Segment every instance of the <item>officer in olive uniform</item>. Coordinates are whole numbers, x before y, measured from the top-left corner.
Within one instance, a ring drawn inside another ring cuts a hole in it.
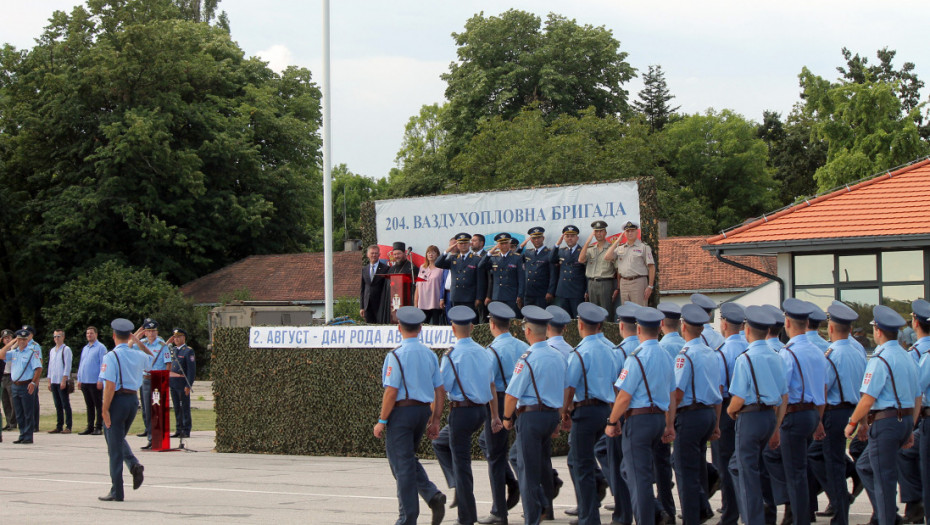
[[[486,279],[487,273],[478,269],[478,263],[481,257],[470,251],[469,246],[472,236],[467,233],[458,233],[455,237],[455,244],[450,246],[435,262],[436,267],[450,270],[452,277],[452,300],[453,306],[463,305],[468,306],[478,312],[479,306],[483,304],[487,287]]]
[[[873,337],[878,346],[872,357],[868,362],[860,389],[861,397],[845,429],[844,435],[849,439],[855,433],[857,426],[864,422],[868,423],[869,441],[856,466],[872,504],[875,518],[880,525],[892,525],[896,518],[896,488],[898,477],[896,463],[885,458],[894,458],[900,448],[913,442],[912,432],[919,415],[915,408],[921,407],[921,393],[918,389],[917,378],[917,365],[897,341],[898,330],[907,323],[899,314],[887,306],[880,305],[873,308]]]
[[[524,295],[525,278],[522,257],[513,250],[509,233],[503,232],[496,235],[494,239],[498,245],[489,251],[478,261],[478,271],[488,271],[491,287],[491,296],[485,298],[485,306],[492,301],[498,301],[508,305],[516,312],[519,308],[516,300]]]
[[[176,419],[176,431],[171,437],[189,438],[192,426],[191,417],[190,395],[195,376],[196,368],[195,353],[193,349],[186,345],[186,331],[180,328],[175,328],[172,336],[178,346],[171,346],[171,368],[169,374],[169,386]]]
[[[579,230],[575,225],[569,225],[563,228],[561,236],[551,254],[551,260],[554,265],[558,265],[558,281],[555,294],[558,305],[567,311],[572,318],[577,317],[577,306],[583,301],[586,292],[585,271],[585,266],[579,259],[581,248],[577,245]],[[561,248],[563,239],[566,243],[566,247]]]
[[[557,280],[557,273],[552,262],[550,248],[544,245],[545,239],[545,229],[539,226],[528,229],[528,239],[523,242],[517,252],[522,255],[526,280],[525,291],[523,305],[533,305],[545,308],[555,295]],[[533,242],[533,248],[525,248],[525,244],[529,241]]]
[[[615,261],[605,259],[605,255],[610,249],[610,244],[606,240],[606,233],[607,223],[601,219],[591,224],[593,231],[584,244],[579,255],[579,262],[585,264],[585,274],[587,281],[587,292],[589,301],[603,308],[612,310],[614,302],[618,294],[617,281],[617,269]],[[612,312],[609,312],[609,320],[612,320]]]

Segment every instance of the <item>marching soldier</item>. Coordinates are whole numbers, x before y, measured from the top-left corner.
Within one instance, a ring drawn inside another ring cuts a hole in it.
[[[585,264],[585,275],[587,279],[587,292],[589,301],[608,310],[612,310],[614,301],[617,295],[617,270],[614,261],[605,259],[604,255],[610,250],[610,244],[606,240],[606,233],[607,223],[601,219],[591,224],[593,231],[584,244],[578,258],[579,263]]]
[[[826,341],[819,333],[819,328],[827,319],[827,315],[821,308],[814,304],[809,302],[812,308],[812,311],[808,318],[808,328],[806,335],[809,341],[824,352],[826,352],[830,346],[830,342]]]
[[[485,298],[485,307],[492,301],[499,301],[511,307],[514,311],[518,311],[517,299],[523,296],[525,283],[525,279],[522,258],[512,250],[511,239],[509,233],[498,233],[494,239],[498,244],[484,255],[478,262],[478,271],[484,270],[488,271],[491,287],[490,296]]]
[[[720,306],[721,326],[725,340],[720,346],[713,349],[718,359],[719,367],[718,380],[722,397],[722,413],[726,413],[730,400],[729,390],[737,357],[747,350],[748,344],[740,335],[745,319],[745,310],[736,303],[728,302]],[[721,478],[722,505],[721,525],[735,525],[739,517],[736,489],[728,468],[735,449],[735,421],[728,416],[723,416],[719,422],[720,438],[712,444],[712,456]]]
[[[710,323],[714,321],[714,312],[717,308],[717,304],[704,294],[696,293],[690,296],[691,302],[703,308],[708,313],[709,321],[705,326],[702,334],[705,344],[712,349],[719,348],[724,341],[723,335],[716,331]]]
[[[776,306],[767,304],[763,306],[772,318],[774,322],[770,327],[766,341],[773,350],[777,352],[781,350],[784,346],[783,342],[778,337],[784,326],[785,320],[784,313],[778,308]]]
[[[557,274],[551,259],[550,248],[544,245],[545,239],[545,229],[539,226],[528,229],[528,238],[524,240],[517,252],[522,255],[526,281],[522,306],[534,305],[544,308],[554,299],[557,281]],[[532,243],[533,247],[528,249],[524,248],[528,241]]]
[[[920,354],[918,365],[918,376],[919,392],[922,396],[918,431],[920,435],[918,446],[920,461],[920,472],[922,480],[930,480],[930,409],[927,404],[930,399],[930,360],[927,356],[930,352],[930,303],[924,300],[918,300],[913,302],[912,325],[918,337],[914,346],[916,352]],[[930,483],[922,483],[922,499],[924,503],[924,523],[930,523]]]
[[[453,307],[461,305],[470,307],[477,313],[485,298],[485,292],[487,288],[485,272],[478,269],[478,263],[481,257],[470,251],[469,246],[472,236],[465,232],[456,234],[454,243],[450,243],[448,248],[435,262],[436,267],[450,270],[452,282],[451,294]]]
[[[662,337],[659,343],[673,359],[677,358],[677,355],[684,346],[686,342],[682,337],[679,331],[681,327],[681,306],[670,302],[663,302],[658,304],[657,308],[666,317],[662,320],[661,327]]]
[[[579,230],[575,225],[569,225],[563,228],[562,233],[552,253],[551,260],[554,265],[558,265],[558,281],[556,291],[556,298],[558,305],[567,311],[572,319],[577,316],[577,306],[583,301],[586,292],[585,277],[585,265],[579,261],[580,250],[577,245]],[[563,240],[567,243],[565,248],[560,248]]]
[[[566,325],[570,323],[571,319],[568,313],[560,307],[555,305],[550,305],[544,309],[552,315],[552,319],[547,323],[547,343],[561,353],[567,362],[570,355],[573,350],[572,346],[566,342],[562,334]]]

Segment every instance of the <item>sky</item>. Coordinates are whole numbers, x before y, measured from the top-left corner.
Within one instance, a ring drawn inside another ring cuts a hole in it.
[[[468,18],[482,11],[488,17],[512,8],[532,12],[543,18],[552,11],[583,24],[606,27],[620,43],[629,63],[642,74],[651,65],[662,65],[674,104],[687,114],[729,108],[758,123],[766,109],[780,112],[784,118],[799,99],[798,75],[803,67],[830,80],[837,78],[836,67],[844,64],[840,51],[844,47],[875,60],[875,51],[885,46],[898,51],[895,66],[914,61],[919,78],[930,81],[930,60],[922,30],[930,20],[930,2],[909,0],[883,2],[856,0],[783,0],[779,2],[671,0],[480,1],[476,0],[331,0],[332,165],[345,163],[352,172],[375,178],[385,177],[394,165],[407,121],[424,105],[444,101],[445,84],[439,77],[457,57],[451,33],[462,31]],[[292,64],[309,68],[318,83],[322,78],[322,0],[222,0],[218,8],[228,13],[232,37],[248,56],[259,56],[277,71]],[[0,0],[0,41],[21,48],[30,48],[55,10],[70,11],[78,0]],[[633,101],[643,84],[638,77],[625,86]],[[923,101],[930,90],[924,88]]]

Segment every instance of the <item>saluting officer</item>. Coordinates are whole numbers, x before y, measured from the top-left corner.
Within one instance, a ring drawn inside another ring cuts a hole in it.
[[[797,525],[810,522],[812,511],[809,492],[807,452],[825,403],[826,361],[823,353],[809,341],[806,334],[809,314],[814,310],[811,303],[793,298],[784,300],[785,329],[791,339],[779,353],[785,365],[789,391],[786,413],[781,425],[776,431],[780,440],[780,447],[767,450],[764,454],[767,469],[770,475],[776,504],[787,503],[785,514],[792,512],[793,522]]]
[[[552,262],[550,248],[544,245],[545,241],[545,229],[539,226],[528,229],[528,238],[524,240],[517,251],[523,258],[524,269],[526,282],[524,292],[523,305],[533,305],[545,308],[555,297],[557,278],[557,274]],[[528,241],[532,243],[533,247],[528,249],[524,247]]]
[[[33,444],[33,436],[36,426],[33,404],[38,387],[38,383],[43,368],[41,360],[29,346],[30,332],[25,328],[15,331],[15,338],[10,340],[0,351],[0,359],[11,361],[12,397],[20,432],[19,437],[13,444]]]
[[[629,301],[645,306],[654,289],[655,275],[655,262],[651,248],[639,239],[639,226],[630,220],[623,226],[625,236],[618,236],[604,255],[606,261],[616,261],[619,280],[619,294],[623,304]],[[626,242],[621,245],[620,241],[625,238]]]
[[[382,384],[385,389],[378,422],[372,430],[376,438],[385,437],[386,455],[397,484],[399,517],[396,523],[400,525],[415,525],[419,514],[418,492],[424,497],[432,511],[432,525],[439,525],[444,517],[446,497],[428,478],[416,455],[424,431],[431,440],[438,435],[440,418],[443,411],[445,393],[436,354],[417,339],[426,315],[420,309],[410,306],[398,308],[397,315],[399,330],[403,338],[402,344],[386,355],[382,371]]]
[[[721,412],[725,414],[730,402],[729,390],[736,360],[739,355],[746,351],[748,344],[740,334],[745,320],[745,311],[738,303],[728,302],[720,306],[721,326],[725,340],[720,346],[713,349],[717,357],[719,366],[718,379],[722,396],[722,405]],[[719,420],[720,438],[712,443],[712,456],[721,478],[722,511],[721,518],[721,525],[735,525],[740,518],[735,485],[729,473],[729,465],[735,450],[736,430],[735,421],[728,416],[724,416]]]
[[[920,357],[918,364],[918,379],[919,391],[922,395],[918,429],[920,436],[918,445],[920,460],[920,472],[922,480],[930,480],[930,402],[930,356],[930,303],[924,300],[919,300],[912,303],[913,313],[912,325],[918,337],[914,346]],[[925,523],[930,523],[930,482],[922,483],[922,499],[924,503],[924,509]]]
[[[675,428],[674,449],[674,465],[684,525],[696,525],[711,516],[703,513],[708,491],[707,487],[706,446],[707,441],[719,437],[720,431],[718,424],[722,400],[719,377],[719,364],[713,351],[704,344],[700,336],[708,317],[705,311],[697,305],[689,304],[681,308],[682,330],[687,341],[675,360],[675,386],[665,426]]]
[[[654,471],[653,452],[662,439],[674,440],[674,429],[666,428],[665,414],[669,407],[674,376],[673,361],[660,346],[657,339],[663,314],[652,307],[640,307],[636,312],[637,334],[641,344],[626,360],[616,384],[619,391],[609,418],[606,431],[607,435],[613,437],[622,431],[623,439],[622,443],[623,453],[622,471],[630,490],[634,517],[639,524],[652,523],[657,516],[655,497],[653,493]],[[621,414],[626,418],[622,429],[618,428]]]
[[[102,416],[105,428],[104,433],[108,448],[111,488],[108,494],[97,498],[102,501],[123,501],[124,495],[122,474],[124,461],[128,467],[133,478],[133,490],[137,489],[142,485],[144,468],[134,455],[125,439],[137,412],[137,392],[142,384],[143,371],[149,358],[141,349],[143,345],[132,332],[134,328],[133,323],[126,319],[119,318],[111,321],[115,349],[104,356],[99,379],[104,382],[102,410]],[[130,341],[138,349],[129,348]]]
[[[556,291],[557,304],[568,312],[571,318],[577,318],[577,306],[584,301],[584,296],[586,292],[585,275],[585,265],[579,261],[580,249],[577,245],[579,230],[577,226],[569,225],[563,228],[561,236],[551,254],[551,260],[554,265],[558,265],[558,281]],[[566,247],[562,248],[561,244],[564,239]]]
[[[491,285],[491,291],[490,296],[485,298],[485,306],[493,300],[506,304],[516,311],[518,309],[517,298],[522,297],[524,292],[525,280],[522,258],[512,249],[510,233],[503,232],[498,234],[493,238],[498,244],[485,254],[478,262],[478,269],[488,271]]]
[[[543,510],[540,500],[539,488],[541,483],[548,499],[552,497],[551,476],[551,436],[558,429],[565,387],[566,364],[559,352],[546,343],[546,326],[552,315],[541,308],[534,306],[525,306],[521,312],[525,318],[524,335],[531,346],[518,360],[506,392],[504,426],[509,429],[513,427],[515,416],[517,433],[516,442],[521,456],[519,477],[525,524],[536,525],[540,523]]]
[[[611,309],[618,294],[617,281],[617,269],[614,261],[605,259],[604,255],[610,250],[610,244],[606,240],[606,233],[607,223],[601,219],[591,224],[593,231],[584,244],[579,255],[578,262],[585,264],[585,275],[587,279],[587,292],[589,301],[605,309]]]
[[[894,458],[901,447],[913,445],[912,431],[919,414],[915,409],[921,407],[921,397],[917,384],[917,367],[913,360],[897,342],[897,331],[906,324],[899,314],[887,306],[880,305],[873,308],[873,336],[878,346],[872,358],[868,361],[860,389],[861,397],[845,429],[844,435],[849,439],[854,434],[858,425],[868,424],[868,444],[856,464],[857,469],[871,501],[875,518],[880,525],[890,525],[896,522],[896,488],[898,475],[896,463],[888,458]]]
[[[730,418],[736,421],[736,446],[729,468],[737,494],[740,516],[745,525],[763,525],[767,522],[762,499],[762,477],[760,457],[767,446],[778,446],[778,435],[774,433],[785,413],[788,389],[784,361],[773,351],[765,340],[769,329],[774,323],[774,319],[764,307],[750,306],[745,309],[746,335],[749,345],[746,351],[737,357],[729,390],[731,397],[727,412]]]
[[[717,304],[704,294],[696,293],[690,296],[691,302],[703,308],[708,315],[709,319],[703,330],[702,335],[705,344],[712,349],[719,348],[724,341],[724,337],[718,332],[714,328],[710,323],[714,321],[714,312],[717,308]]]
[[[478,521],[483,524],[507,523],[507,510],[516,505],[520,496],[519,486],[508,461],[509,443],[509,431],[505,429],[494,432],[490,425],[485,425],[483,437],[485,445],[492,496],[491,515]],[[510,322],[515,316],[515,312],[508,306],[500,302],[491,302],[488,306],[490,331],[495,337],[486,349],[492,357],[498,414],[503,414],[504,408],[505,392],[512,378],[514,368],[518,359],[529,347],[526,343],[512,336],[509,330]],[[509,495],[504,494],[509,489]]]
[[[812,306],[812,311],[808,318],[808,328],[806,334],[810,342],[824,352],[828,350],[830,346],[830,342],[826,341],[819,333],[819,328],[827,319],[827,314],[818,306],[812,303],[808,303]]]
[[[136,437],[147,437],[147,444],[141,448],[145,450],[152,448],[151,411],[152,406],[151,387],[151,371],[156,370],[170,370],[171,364],[171,353],[167,343],[158,335],[158,323],[154,319],[146,318],[143,322],[141,329],[145,336],[140,340],[150,352],[150,356],[147,358],[143,373],[143,379],[141,393],[144,423],[145,427],[143,432]],[[143,334],[137,333],[136,338]]]
[[[452,283],[451,294],[453,306],[467,306],[478,312],[479,306],[483,304],[487,287],[486,279],[487,273],[478,269],[478,262],[482,257],[471,252],[469,246],[472,236],[465,232],[456,234],[454,241],[448,248],[434,263],[438,268],[449,269],[451,273]]]
[[[572,474],[578,506],[578,524],[600,524],[596,474],[595,445],[602,435],[614,396],[613,384],[619,372],[619,365],[614,357],[612,347],[602,338],[598,336],[602,324],[606,318],[606,310],[586,301],[578,306],[578,330],[583,339],[570,355],[568,363],[567,384],[564,401],[570,412],[566,411],[563,416],[563,428],[570,429],[569,444],[569,460],[573,466]]]

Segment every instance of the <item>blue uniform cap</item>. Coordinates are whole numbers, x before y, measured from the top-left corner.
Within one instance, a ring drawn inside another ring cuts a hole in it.
[[[426,317],[424,312],[418,308],[411,306],[405,306],[397,309],[396,317],[401,324],[410,325],[420,325],[425,321]]]
[[[766,305],[764,306],[750,306],[745,309],[745,320],[748,325],[756,329],[767,330],[776,324],[776,320],[771,311],[770,305]]]
[[[459,305],[451,308],[448,313],[447,317],[451,323],[459,325],[464,325],[472,323],[476,318],[475,312],[470,307],[463,305]]]
[[[580,231],[578,227],[574,225],[568,225],[563,228],[562,233],[564,234],[569,233],[578,234]]]
[[[850,325],[859,318],[858,314],[851,308],[843,303],[835,301],[828,309],[829,319],[833,322],[845,325]]]
[[[912,302],[912,310],[913,314],[918,320],[918,322],[925,324],[930,323],[930,302],[922,299],[919,299]]]
[[[27,331],[33,335],[34,337],[36,334],[36,332],[33,326],[29,325],[23,325],[22,329]]]
[[[902,316],[889,307],[882,305],[873,307],[873,324],[877,325],[880,329],[891,332],[897,332],[898,329],[906,323]]]
[[[641,307],[634,303],[628,301],[620,306],[616,310],[617,315],[623,322],[632,323],[636,323],[636,313]]]
[[[121,318],[116,318],[111,323],[111,327],[116,335],[126,337],[130,335],[134,329],[134,324],[127,319]]]
[[[506,321],[513,319],[516,315],[512,308],[506,304],[498,301],[490,302],[487,308],[490,316],[494,318]],[[460,304],[467,309],[468,307]]]
[[[811,303],[794,298],[788,298],[782,303],[782,308],[786,316],[799,321],[807,321],[809,316],[813,310]]]
[[[705,295],[699,293],[695,293],[690,296],[691,302],[705,309],[705,311],[709,314],[717,308],[717,304],[711,299]]]
[[[663,313],[666,318],[673,319],[677,319],[681,318],[682,314],[682,307],[678,304],[666,301],[659,303],[657,307],[659,311]]]
[[[636,321],[640,326],[648,328],[655,328],[659,326],[665,315],[656,309],[651,307],[640,307],[636,314]]]
[[[462,232],[457,234],[456,233],[455,238],[456,242],[467,242],[471,240],[472,236],[466,232]]]
[[[536,226],[531,228],[527,232],[530,237],[536,237],[543,236],[545,232],[544,228],[540,226]]]
[[[702,326],[709,321],[709,316],[703,308],[695,304],[687,304],[680,308],[681,319],[687,324],[695,326]]]
[[[745,321],[745,312],[743,307],[737,303],[732,302],[728,302],[720,305],[720,315],[728,322],[736,325],[741,324]]]
[[[544,325],[549,323],[553,319],[553,315],[542,308],[534,305],[530,305],[522,308],[521,313],[527,322]]]
[[[821,323],[827,320],[827,315],[820,307],[815,304],[811,302],[807,301],[808,304],[812,307],[812,311],[809,315],[809,320],[817,323]]]
[[[773,319],[773,325],[784,325],[784,313],[777,307],[773,305],[767,304],[763,306]]]
[[[588,302],[583,302],[577,306],[577,314],[579,319],[589,324],[601,324],[606,318],[606,313],[603,309],[592,303]]]
[[[24,329],[20,329],[15,332],[15,336],[18,338],[22,338],[24,339],[29,337],[30,333],[28,330]]]
[[[624,230],[633,229],[639,229],[639,226],[631,221],[628,221],[623,227]]]
[[[511,239],[510,233],[502,232],[494,236],[494,241],[497,242],[505,242],[503,241],[509,242]]]
[[[560,307],[555,305],[550,305],[544,310],[552,315],[552,319],[547,323],[554,326],[565,326],[571,322],[571,318],[567,311]]]
[[[608,226],[606,222],[602,220],[596,220],[598,221],[594,221],[591,225],[592,229],[596,231],[601,230],[606,230],[607,226]]]
[[[143,328],[146,329],[157,329],[158,327],[158,323],[154,320],[150,318],[146,318],[143,322]]]
[[[184,329],[180,328],[174,328],[173,330],[173,334],[179,334],[179,333],[185,336],[187,336],[188,335],[186,331]]]

